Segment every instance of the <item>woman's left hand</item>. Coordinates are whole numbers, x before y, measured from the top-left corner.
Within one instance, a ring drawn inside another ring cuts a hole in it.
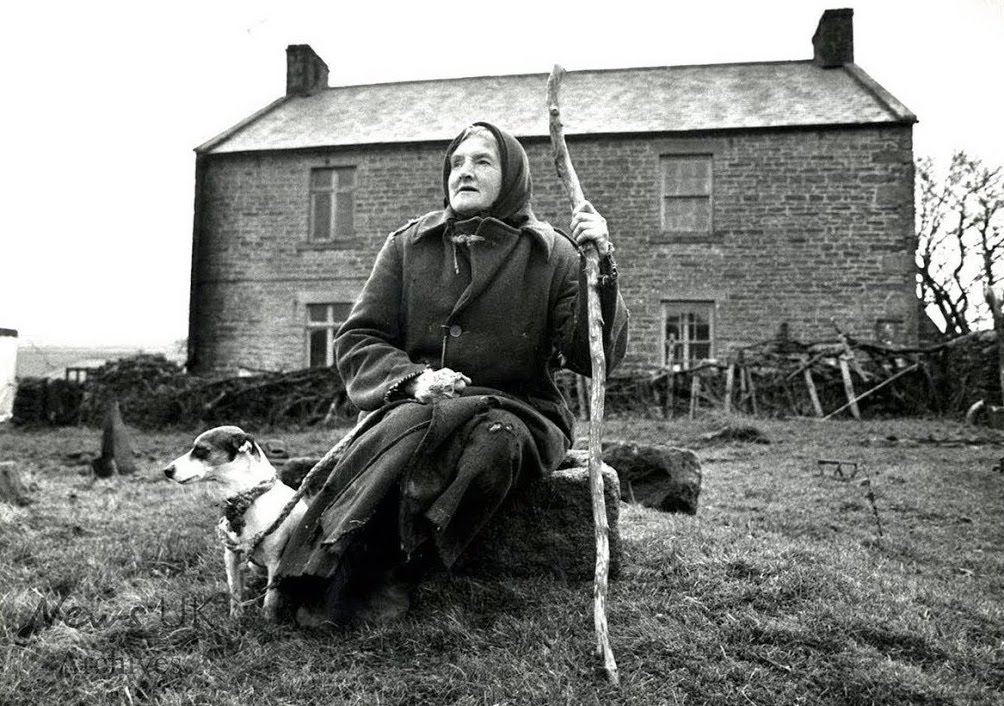
[[[580,248],[591,242],[595,245],[600,256],[608,256],[613,253],[614,247],[610,240],[606,221],[587,200],[577,209],[573,213],[571,222],[572,236]]]

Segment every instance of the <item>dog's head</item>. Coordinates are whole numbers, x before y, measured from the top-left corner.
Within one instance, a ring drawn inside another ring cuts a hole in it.
[[[171,462],[164,470],[165,477],[181,484],[198,481],[216,481],[238,486],[251,486],[274,475],[274,470],[252,436],[236,426],[221,426],[206,431],[196,438],[190,451]]]

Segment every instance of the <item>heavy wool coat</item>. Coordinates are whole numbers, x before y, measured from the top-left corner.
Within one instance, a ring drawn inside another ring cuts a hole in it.
[[[458,245],[451,239],[464,229],[464,221],[447,229],[447,212],[439,211],[428,214],[388,237],[360,297],[336,338],[336,358],[350,398],[361,410],[373,410],[395,399],[402,384],[429,368],[449,367],[470,377],[473,385],[497,390],[531,405],[571,438],[573,419],[554,381],[554,373],[562,365],[587,376],[591,373],[582,260],[572,241],[546,224],[532,218],[518,229],[495,219],[471,219],[470,245]],[[623,358],[627,339],[627,310],[617,288],[611,259],[601,261],[606,285],[600,288],[608,371]]]

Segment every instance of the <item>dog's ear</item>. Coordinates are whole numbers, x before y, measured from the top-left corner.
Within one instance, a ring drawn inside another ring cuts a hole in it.
[[[251,434],[244,433],[234,436],[231,440],[231,445],[230,452],[231,460],[241,453],[247,453],[257,458],[261,457],[254,438]]]

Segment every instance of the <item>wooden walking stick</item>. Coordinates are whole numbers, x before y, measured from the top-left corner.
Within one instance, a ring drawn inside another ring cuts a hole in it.
[[[589,341],[591,360],[590,430],[588,443],[589,459],[588,464],[596,540],[596,562],[594,584],[594,620],[597,643],[597,653],[603,661],[608,678],[615,686],[619,683],[618,670],[609,641],[606,613],[606,601],[609,567],[609,528],[606,513],[602,472],[601,442],[604,407],[606,364],[602,338],[602,317],[598,293],[599,270],[599,254],[593,245],[584,248],[587,291]],[[570,200],[573,212],[584,203],[585,199],[569,155],[565,141],[558,98],[561,80],[566,70],[555,64],[547,83],[547,102],[549,118],[549,129],[556,170]]]

